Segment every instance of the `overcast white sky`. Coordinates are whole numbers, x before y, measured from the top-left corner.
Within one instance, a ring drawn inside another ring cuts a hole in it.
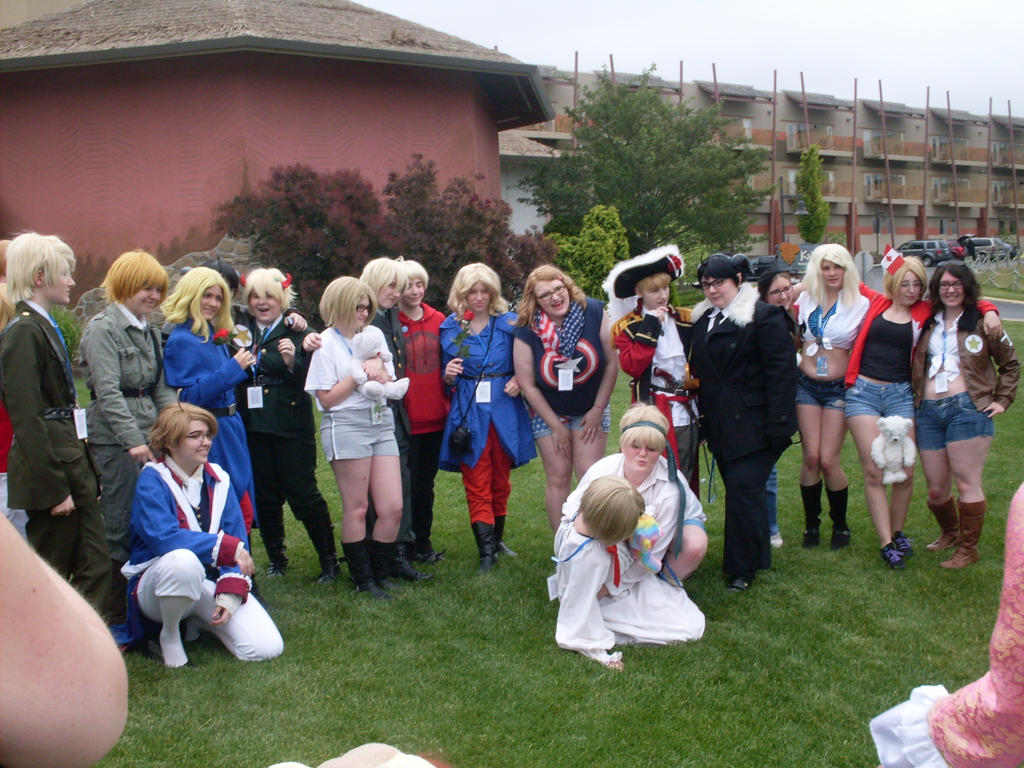
[[[356,0],[365,5],[504,52],[524,62],[572,71],[575,51],[579,52],[581,70],[600,70],[613,54],[616,72],[639,72],[654,63],[661,78],[678,80],[680,59],[684,62],[684,80],[711,80],[714,62],[719,81],[749,85],[771,92],[773,70],[778,70],[778,89],[799,90],[802,71],[807,90],[852,100],[855,77],[860,98],[877,99],[880,78],[885,100],[923,107],[929,85],[932,106],[945,107],[948,89],[952,107],[987,116],[991,96],[993,112],[1005,116],[1009,99],[1015,115],[1024,115],[1024,4],[1018,0],[779,0],[775,2],[748,0],[511,0],[496,3],[477,0]]]

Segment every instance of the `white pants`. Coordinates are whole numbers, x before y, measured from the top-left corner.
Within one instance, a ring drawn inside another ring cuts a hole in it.
[[[12,523],[23,539],[27,540],[26,530],[27,514],[24,510],[9,509],[7,505],[8,497],[7,473],[0,473],[0,507],[3,507],[5,515],[10,522]]]
[[[141,575],[137,591],[139,606],[146,617],[157,622],[162,621],[159,602],[162,597],[188,597],[194,601],[193,607],[184,614],[199,628],[214,634],[233,655],[240,660],[253,661],[265,660],[277,657],[283,652],[283,640],[272,619],[259,602],[251,597],[234,612],[225,624],[213,625],[211,621],[215,606],[214,594],[216,583],[206,578],[205,568],[194,553],[185,549],[178,549],[164,555]]]

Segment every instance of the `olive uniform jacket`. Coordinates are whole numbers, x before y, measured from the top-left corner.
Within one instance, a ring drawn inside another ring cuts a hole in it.
[[[78,438],[74,421],[69,411],[76,406],[76,392],[70,375],[66,348],[51,322],[22,301],[17,303],[15,316],[4,332],[0,346],[0,363],[3,373],[2,396],[12,422],[15,438],[9,455],[8,476],[8,502],[11,507],[32,510],[50,509],[65,500],[75,488],[98,486],[98,475],[84,440]],[[52,409],[66,409],[62,414]]]

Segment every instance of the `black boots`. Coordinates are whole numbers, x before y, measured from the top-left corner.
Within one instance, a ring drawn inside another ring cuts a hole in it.
[[[283,511],[279,508],[273,511],[267,510],[261,514],[260,525],[260,532],[269,562],[267,570],[267,576],[284,576],[289,561],[285,555]]]
[[[506,516],[495,516],[494,529],[494,536],[495,540],[496,554],[512,557],[516,557],[517,553],[507,546],[503,541],[503,535],[505,526]]]
[[[373,547],[374,561],[380,567],[384,567],[384,560],[387,556],[386,547],[394,547],[394,543],[388,544],[364,539],[356,542],[342,542],[342,548],[347,561],[351,577],[355,584],[357,591],[365,592],[375,599],[390,599],[389,594],[375,581],[375,572],[371,564],[371,546]],[[390,567],[390,560],[385,564]]]
[[[805,527],[802,547],[810,549],[818,546],[820,542],[820,519],[822,511],[821,494],[823,483],[819,482],[810,486],[801,485],[800,488],[805,517]],[[851,534],[847,522],[848,488],[833,491],[825,488],[829,504],[829,515],[832,522],[832,535],[830,545],[833,551],[849,546]]]
[[[410,556],[413,552],[413,545],[410,543],[399,543],[395,545],[396,547],[395,556],[391,568],[390,575],[404,580],[413,582],[432,579],[433,575],[419,571],[410,563]]]
[[[472,528],[476,541],[480,558],[480,562],[479,573],[485,573],[489,572],[496,562],[497,558],[496,553],[495,530],[495,526],[484,522],[472,522]]]
[[[847,522],[848,486],[835,491],[825,488],[829,503],[829,513],[832,524],[832,535],[830,544],[831,550],[838,550],[849,546],[851,535]]]
[[[820,480],[817,484],[807,486],[801,485],[800,489],[805,517],[805,529],[803,535],[803,547],[810,549],[818,546],[820,542],[819,524],[822,510],[821,503],[821,493],[823,484]]]
[[[340,569],[333,537],[334,527],[329,518],[323,519],[318,517],[311,520],[307,518],[302,520],[304,526],[317,554],[321,570],[320,575],[314,580],[318,583],[322,584],[333,583],[340,575]]]

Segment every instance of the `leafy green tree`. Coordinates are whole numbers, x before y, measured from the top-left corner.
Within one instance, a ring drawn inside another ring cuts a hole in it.
[[[369,182],[353,169],[320,174],[308,166],[297,164],[272,169],[270,176],[253,193],[237,197],[221,206],[217,226],[234,236],[250,237],[259,260],[292,274],[297,288],[299,309],[309,318],[316,318],[319,298],[328,283],[340,275],[358,275],[367,260],[378,255],[387,243],[380,203]]]
[[[821,242],[828,224],[830,213],[830,205],[823,197],[822,186],[825,179],[818,144],[812,144],[802,152],[796,179],[797,192],[803,200],[808,215],[796,217],[798,230],[804,242],[813,243]]]
[[[530,196],[525,199],[550,217],[563,234],[570,226],[581,227],[583,218],[595,205],[615,206],[627,233],[631,253],[639,253],[671,241],[682,249],[739,249],[747,245],[750,213],[770,192],[755,191],[747,180],[764,168],[768,150],[754,147],[746,139],[729,136],[724,129],[730,120],[721,116],[717,108],[697,110],[666,101],[649,83],[650,72],[645,72],[638,87],[613,84],[607,76],[601,77],[593,89],[586,89],[576,108],[567,110],[577,125],[578,148],[544,164],[523,183]]]
[[[416,155],[403,173],[392,172],[384,189],[387,213],[386,228],[391,238],[394,252],[421,262],[430,277],[426,301],[437,309],[445,311],[449,287],[456,271],[468,262],[481,261],[492,267],[501,277],[506,298],[516,299],[526,276],[537,264],[552,262],[555,251],[555,243],[536,232],[518,235],[509,228],[510,207],[505,201],[482,198],[476,194],[472,182],[464,177],[455,177],[442,189],[438,185],[436,164]]]
[[[616,262],[629,258],[629,245],[626,231],[622,224],[617,211],[613,206],[597,205],[584,216],[582,226],[578,235],[550,235],[558,247],[556,264],[574,279],[586,295],[604,299],[602,287],[603,281]]]

